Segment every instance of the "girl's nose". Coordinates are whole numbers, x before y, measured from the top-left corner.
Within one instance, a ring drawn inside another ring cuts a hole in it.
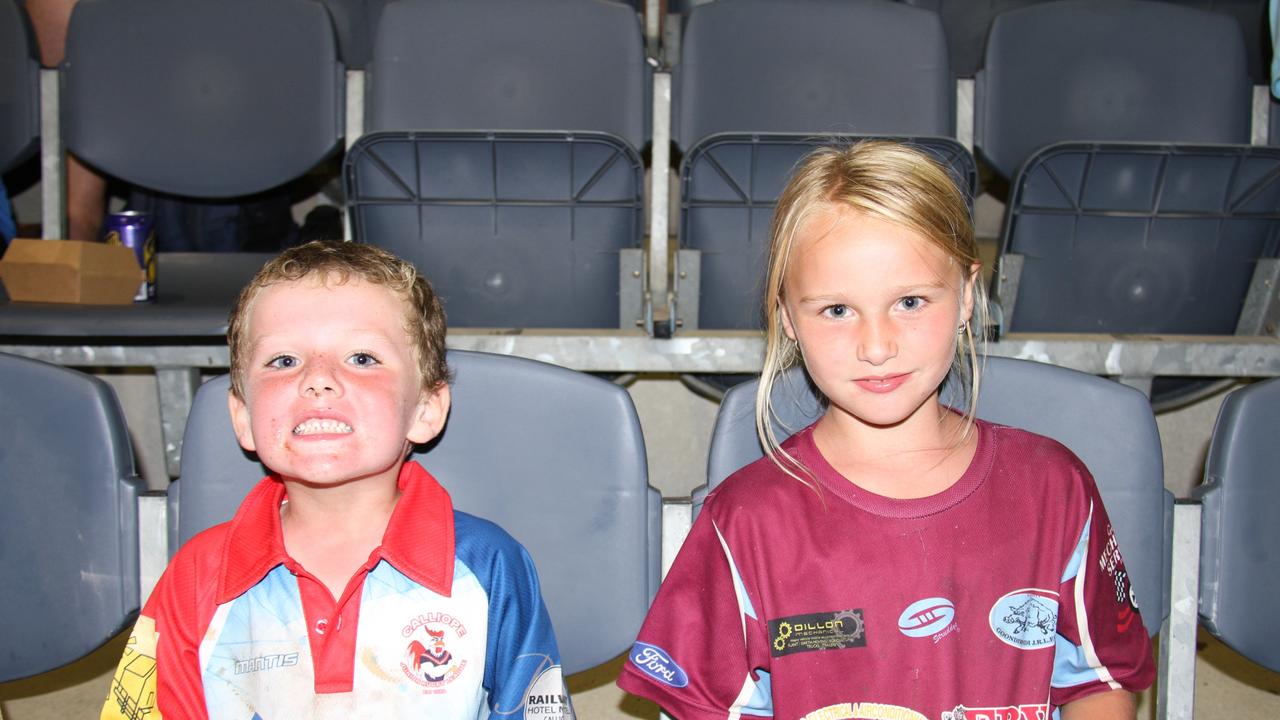
[[[868,317],[862,321],[857,346],[858,359],[878,367],[897,355],[896,335],[890,321],[886,318]]]

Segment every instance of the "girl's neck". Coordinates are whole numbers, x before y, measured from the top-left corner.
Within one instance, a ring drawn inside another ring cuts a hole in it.
[[[814,442],[828,463],[850,482],[869,492],[896,499],[911,499],[934,495],[952,486],[967,470],[977,448],[977,432],[965,433],[965,418],[935,402],[926,405],[903,422],[889,427],[871,426],[833,407],[819,421],[814,431]]]

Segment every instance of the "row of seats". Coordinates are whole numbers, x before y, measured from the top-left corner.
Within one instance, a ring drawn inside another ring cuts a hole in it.
[[[668,106],[655,84],[633,7],[594,0],[402,0],[381,6],[365,75],[346,84],[330,13],[312,0],[103,0],[79,4],[69,27],[61,111],[65,146],[99,170],[155,190],[206,198],[262,191],[300,175],[351,140],[342,174],[354,238],[386,246],[417,263],[438,285],[455,327],[646,327],[661,335],[676,329],[754,329],[760,327],[760,280],[772,205],[796,160],[816,143],[869,135],[910,138],[947,162],[962,185],[976,195],[981,161],[992,185],[1009,185],[996,295],[1004,306],[1002,331],[1235,334],[1260,260],[1280,255],[1280,148],[1250,146],[1253,102],[1241,26],[1231,17],[1173,3],[1136,0],[1061,0],[1002,11],[992,22],[968,107],[959,111],[943,21],[937,12],[887,0],[725,0],[697,6],[688,15]],[[671,296],[647,299],[645,248],[645,155],[668,124],[680,166],[680,217]],[[0,139],[0,168],[35,146],[31,105],[12,116],[28,121]],[[34,62],[29,56],[14,90],[35,92]],[[671,308],[670,326],[653,328],[647,319],[654,308]]]
[[[568,673],[584,670],[616,656],[629,647],[659,582],[661,546],[678,547],[683,529],[664,525],[662,500],[647,480],[645,446],[631,397],[617,386],[586,374],[519,358],[453,350],[447,358],[456,375],[451,415],[441,438],[413,454],[447,486],[457,507],[495,520],[524,544],[535,558]],[[1280,417],[1280,379],[1257,383],[1228,396],[1214,432],[1204,486],[1198,493],[1205,510],[1199,588],[1184,598],[1171,591],[1171,495],[1163,488],[1160,443],[1152,411],[1138,391],[1089,375],[1038,363],[993,357],[986,362],[978,413],[985,419],[1024,426],[1062,441],[1092,468],[1108,506],[1149,633],[1157,634],[1173,603],[1199,603],[1201,622],[1249,659],[1280,671],[1280,624],[1268,604],[1280,581],[1280,531],[1268,515],[1279,490],[1269,477],[1280,458],[1270,436]],[[83,656],[129,624],[148,590],[139,557],[166,557],[163,529],[138,520],[140,491],[119,406],[110,388],[91,375],[14,356],[0,355],[0,427],[8,438],[0,462],[0,555],[0,620],[6,628],[7,651],[0,658],[0,682],[43,672]],[[230,518],[240,499],[265,471],[237,445],[226,411],[226,376],[202,385],[187,426],[181,478],[168,490],[166,526],[170,551],[207,527]],[[708,486],[695,491],[695,503],[734,470],[762,456],[751,417],[754,385],[730,390],[716,420],[708,465]],[[812,421],[820,410],[799,373],[784,377],[775,388],[781,437]]]

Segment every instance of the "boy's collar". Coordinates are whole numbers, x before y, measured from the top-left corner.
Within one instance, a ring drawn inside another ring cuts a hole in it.
[[[382,543],[371,555],[364,569],[371,569],[381,558],[419,584],[441,595],[450,596],[455,557],[453,507],[447,491],[418,463],[410,461],[402,466],[398,481],[401,495],[385,530]],[[277,477],[269,476],[258,483],[247,495],[229,526],[224,547],[216,602],[222,604],[246,592],[275,567],[290,560],[285,550],[281,531],[279,509],[285,498],[285,486]]]

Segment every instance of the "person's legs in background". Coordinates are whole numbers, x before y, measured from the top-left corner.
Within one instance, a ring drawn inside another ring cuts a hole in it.
[[[67,181],[66,196],[69,239],[94,241],[99,240],[105,215],[107,183],[106,179],[68,153],[66,172]],[[36,34],[43,67],[55,67],[63,60],[67,27],[75,0],[26,0],[26,9]]]

